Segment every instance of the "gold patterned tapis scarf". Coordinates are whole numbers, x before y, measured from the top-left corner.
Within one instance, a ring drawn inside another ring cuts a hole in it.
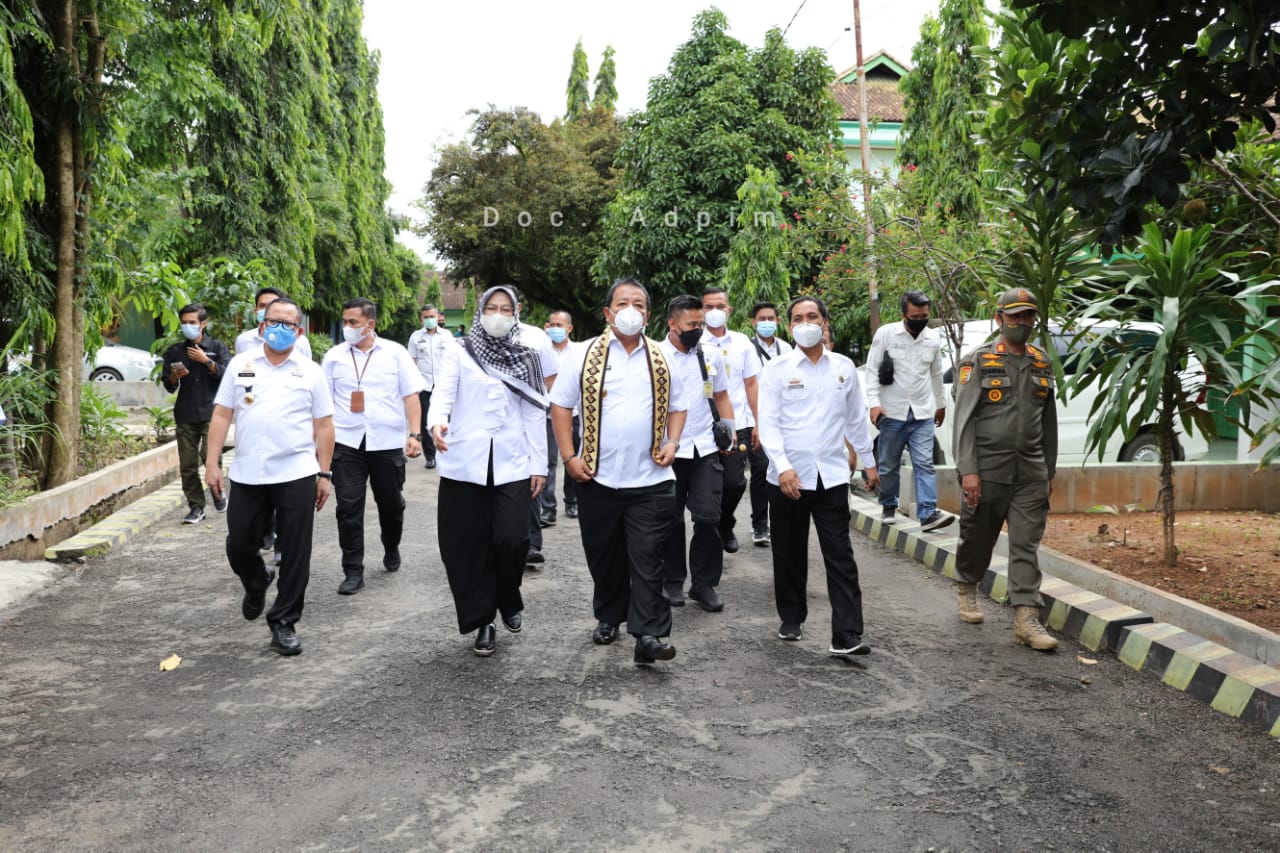
[[[596,475],[599,458],[605,380],[611,330],[607,330],[588,346],[581,378],[581,412],[582,434],[581,457],[592,475]],[[645,348],[653,394],[652,427],[653,437],[651,455],[656,460],[664,438],[671,390],[671,374],[665,359],[657,344],[643,335],[640,340]]]

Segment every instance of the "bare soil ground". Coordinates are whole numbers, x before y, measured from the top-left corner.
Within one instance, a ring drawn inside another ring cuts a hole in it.
[[[1271,631],[1280,633],[1280,513],[1224,512],[1178,512],[1176,540],[1180,552],[1176,568],[1163,565],[1161,516],[1156,512],[1136,512],[1130,515],[1051,514],[1043,542],[1047,546],[1138,581],[1231,614]]]

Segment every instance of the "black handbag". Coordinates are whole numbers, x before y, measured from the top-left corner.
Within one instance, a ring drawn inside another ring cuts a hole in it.
[[[732,448],[736,437],[728,426],[721,418],[713,397],[706,398],[713,420],[712,431],[715,444],[720,451],[727,451]],[[695,350],[697,359],[704,384],[710,381],[701,347],[697,346]]]

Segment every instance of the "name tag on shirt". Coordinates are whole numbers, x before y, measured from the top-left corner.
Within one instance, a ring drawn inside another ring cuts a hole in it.
[[[802,380],[798,378],[792,378],[785,387],[785,390],[791,391],[802,390],[806,387],[805,386]]]
[[[703,382],[703,389],[704,397],[711,399],[714,393],[713,388],[713,383],[709,380]]]

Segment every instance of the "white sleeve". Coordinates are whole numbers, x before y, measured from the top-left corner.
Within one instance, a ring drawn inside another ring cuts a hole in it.
[[[219,385],[213,403],[235,411],[235,383],[234,378],[242,369],[245,359],[240,356],[234,356],[225,369],[225,375]]]
[[[571,355],[567,354],[556,381],[550,392],[550,403],[571,410],[579,405],[581,396],[581,371],[588,347],[584,346],[574,351]]]
[[[868,406],[872,408],[880,406],[880,389],[878,377],[879,366],[885,355],[885,336],[883,332],[886,327],[882,327],[876,332],[865,363],[865,374],[867,378],[867,385],[865,389],[865,399]]]
[[[431,398],[428,414],[428,431],[439,425],[447,425],[453,410],[457,396],[461,367],[459,361],[462,350],[460,347],[449,347],[444,349],[444,356]]]
[[[850,379],[845,388],[846,404],[846,415],[844,427],[844,438],[853,448],[864,467],[875,467],[876,463],[872,450],[873,446],[869,428],[869,410],[863,394],[857,370],[850,368]]]
[[[425,390],[426,386],[424,378],[407,350],[396,348],[396,359],[398,364],[399,384],[400,395],[402,399]]]
[[[313,373],[312,392],[312,418],[316,419],[333,416],[335,409],[333,401],[325,371],[316,366]]]
[[[759,382],[757,432],[762,448],[780,473],[794,468],[787,458],[782,437],[780,417],[781,391],[779,376],[781,372],[778,368],[778,360],[774,359],[768,363],[762,373]]]

